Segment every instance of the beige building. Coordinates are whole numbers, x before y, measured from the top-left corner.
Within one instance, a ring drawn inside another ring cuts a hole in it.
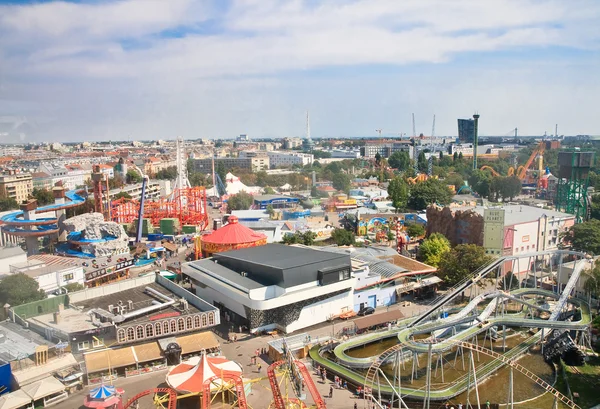
[[[0,198],[13,198],[19,203],[25,201],[32,192],[33,188],[32,176],[28,173],[15,173],[11,174],[0,175]]]

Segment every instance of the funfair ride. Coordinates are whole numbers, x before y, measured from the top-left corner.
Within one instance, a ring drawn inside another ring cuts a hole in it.
[[[357,337],[336,346],[313,347],[309,356],[330,373],[344,377],[348,382],[365,388],[365,396],[380,408],[388,401],[405,409],[407,400],[423,400],[423,407],[430,408],[430,401],[446,401],[466,392],[468,402],[471,390],[475,392],[473,404],[480,403],[479,385],[504,366],[510,366],[506,404],[512,407],[518,398],[513,396],[513,369],[540,387],[540,393],[550,393],[556,407],[559,401],[572,409],[578,406],[518,362],[531,348],[538,347],[543,351],[549,335],[561,334],[574,337],[573,347],[586,348],[590,346],[589,326],[591,321],[588,301],[571,296],[585,265],[589,262],[583,253],[559,250],[529,253],[498,258],[449,290],[431,303],[423,314],[400,321],[397,326],[390,329]],[[350,356],[347,351],[387,340],[397,339],[397,343],[381,354],[360,358]],[[488,361],[476,364],[472,359],[473,353],[488,356]],[[563,270],[563,260],[574,259],[572,271]],[[455,299],[468,295],[468,304],[452,305]],[[479,286],[486,282],[495,282],[495,289],[485,290]],[[515,345],[508,345],[507,338],[520,336]],[[508,271],[525,271],[520,275],[507,275]],[[444,376],[444,365],[454,370]],[[367,370],[366,375],[356,372],[357,369]],[[463,367],[458,375],[460,360]]]

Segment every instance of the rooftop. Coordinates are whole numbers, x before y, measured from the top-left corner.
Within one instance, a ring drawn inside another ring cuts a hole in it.
[[[13,257],[26,254],[24,250],[19,246],[14,246],[12,247],[6,247],[0,248],[0,259],[6,258]]]
[[[565,218],[574,218],[573,215],[553,210],[524,205],[506,205],[498,207],[493,207],[493,209],[505,209],[505,226],[509,226],[536,221],[545,215],[550,221],[554,218],[562,219]],[[471,210],[482,216],[486,207],[482,206],[477,206],[473,207],[460,207],[451,209],[454,211],[458,210],[465,211]]]
[[[53,346],[53,343],[45,339],[40,335],[13,322],[6,321],[0,323],[0,359],[9,362],[16,359],[21,359],[34,353],[37,346],[44,345]]]

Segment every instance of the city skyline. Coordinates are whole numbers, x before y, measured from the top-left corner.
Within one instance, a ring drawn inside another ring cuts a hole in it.
[[[481,113],[480,135],[509,135],[516,126],[523,135],[553,134],[557,123],[559,135],[600,134],[600,119],[595,113],[595,98],[600,90],[599,20],[600,5],[593,1],[362,1],[346,2],[290,1],[173,1],[38,2],[12,0],[0,3],[0,115],[25,117],[33,124],[25,140],[15,142],[171,139],[180,134],[187,139],[231,137],[245,133],[254,138],[304,136],[306,111],[310,111],[312,137],[374,136],[379,128],[385,136],[412,135],[411,113],[415,112],[417,133],[431,134],[432,116],[436,115],[436,135],[457,135],[457,118],[469,118],[475,110]]]

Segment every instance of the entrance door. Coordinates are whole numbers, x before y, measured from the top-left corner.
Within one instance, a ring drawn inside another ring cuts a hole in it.
[[[369,307],[376,308],[376,295],[373,295],[368,297],[368,302],[367,302]]]

